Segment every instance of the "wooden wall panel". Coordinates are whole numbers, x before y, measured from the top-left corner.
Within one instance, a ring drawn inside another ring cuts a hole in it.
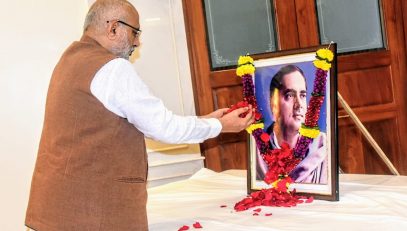
[[[246,141],[241,141],[239,142],[227,143],[219,145],[215,148],[208,149],[205,156],[205,165],[206,167],[215,171],[222,171],[228,169],[246,169],[247,165],[247,145]]]
[[[360,70],[379,67],[391,65],[391,52],[384,50],[380,50],[382,51],[377,51],[373,53],[356,54],[338,56],[338,71],[339,73],[343,72],[347,72],[356,70]]]
[[[401,7],[403,14],[404,31],[405,43],[406,48],[407,46],[407,1],[404,0],[400,2],[402,2],[402,7]],[[407,57],[407,54],[406,55]]]
[[[243,142],[236,142],[232,143],[224,144],[220,146],[221,154],[222,152],[221,159],[222,167],[226,169],[232,169],[236,168],[241,169],[245,169],[247,165],[247,150],[247,145],[245,141],[241,141]]]
[[[285,50],[299,48],[299,36],[297,28],[297,20],[295,12],[292,11],[295,9],[295,0],[275,0],[274,5],[276,20],[277,39],[279,46],[279,50]]]
[[[401,150],[399,154],[402,159],[403,159],[400,171],[403,174],[407,174],[407,96],[406,98],[407,87],[407,37],[405,37],[405,24],[407,23],[403,18],[403,16],[405,20],[407,12],[406,11],[405,0],[394,0],[392,1],[387,0],[381,1],[386,12],[385,17],[387,19],[386,23],[387,30],[389,49],[392,49],[391,58],[394,64],[391,67],[394,81],[395,101],[397,105],[397,126],[400,139]]]
[[[391,174],[391,172],[377,153],[355,125],[347,125],[345,126],[340,126],[339,133],[340,133],[339,146],[339,163],[343,171],[347,173],[360,174]],[[372,136],[397,169],[402,170],[403,158],[400,158],[399,140],[395,140],[390,136],[386,135],[387,132],[397,130],[397,121],[395,117],[383,120],[379,120],[372,122],[364,123],[365,127],[368,129]]]
[[[210,81],[212,88],[226,87],[231,86],[238,85],[242,85],[241,78],[236,76],[236,69],[232,69],[230,70],[224,70],[212,72],[210,75]]]
[[[351,126],[340,126],[338,130],[339,130],[339,151],[338,149],[339,157],[339,165],[345,173],[350,173],[361,174],[365,172],[365,165],[363,155],[359,155],[364,151],[361,145],[361,137],[362,135],[358,129],[354,126],[350,125]]]
[[[230,107],[231,105],[243,100],[242,87],[243,86],[230,86],[232,87],[227,87],[217,88],[213,90],[213,96],[215,108],[219,108]]]
[[[303,0],[295,0],[296,14],[296,18],[299,37],[299,47],[304,48],[319,45],[319,33],[318,26],[317,17],[310,17],[310,15],[317,15],[315,1]]]
[[[205,20],[202,1],[197,1],[183,0],[183,5],[188,48],[189,52],[189,57],[191,72],[192,85],[193,85],[196,110],[197,115],[204,115],[213,111],[212,96],[209,79],[210,69],[210,65],[208,53],[208,47],[206,43],[206,37]]]
[[[206,142],[203,147],[205,148],[205,158],[204,163],[205,167],[211,169],[211,170],[219,172],[225,169],[223,166],[221,152],[219,152],[219,148],[218,145],[210,147],[208,147],[208,143]]]
[[[399,145],[400,141],[390,136],[386,135],[389,131],[393,131],[397,130],[397,122],[396,118],[390,118],[392,119],[383,120],[365,124],[366,127],[370,132],[373,137],[392,163],[395,165],[396,169],[402,170],[404,166],[401,166]],[[367,174],[391,174],[391,172],[365,138],[364,137],[362,141],[363,145],[363,149],[365,164],[365,169]]]
[[[346,99],[351,107],[358,107],[376,105],[391,103],[394,101],[393,96],[394,94],[392,85],[391,72],[390,67],[382,67],[371,69],[360,70],[356,71],[341,73],[338,76],[338,87],[342,96]]]
[[[397,109],[395,105],[396,104],[385,104],[383,105],[374,106],[368,107],[354,108],[353,110],[354,112],[363,123],[367,123],[377,121],[383,120],[390,119],[397,117]],[[349,116],[342,108],[339,112],[339,116],[340,118],[338,121],[338,125],[341,126],[347,126],[354,125],[354,122]]]

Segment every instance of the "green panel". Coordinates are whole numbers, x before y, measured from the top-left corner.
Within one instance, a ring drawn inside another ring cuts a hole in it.
[[[378,0],[316,0],[318,16],[321,44],[327,44],[333,41],[337,43],[339,53],[362,51],[374,49],[384,48],[384,37],[381,14],[380,5]]]
[[[273,8],[270,0],[204,0],[207,31],[207,38],[210,50],[211,64],[212,69],[234,65],[236,65],[237,60],[240,55],[251,54],[255,54],[276,51],[275,29],[273,17]]]

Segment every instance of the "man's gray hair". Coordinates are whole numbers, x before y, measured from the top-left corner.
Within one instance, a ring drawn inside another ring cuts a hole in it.
[[[127,16],[125,9],[129,7],[134,9],[134,6],[126,0],[98,0],[94,3],[93,3],[88,12],[85,19],[83,30],[85,32],[91,27],[95,29],[95,30],[99,32],[108,25],[105,23],[109,20],[119,19],[117,20],[125,20]]]

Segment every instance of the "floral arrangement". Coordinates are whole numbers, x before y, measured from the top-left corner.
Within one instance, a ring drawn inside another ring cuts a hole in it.
[[[299,130],[301,136],[294,149],[291,149],[288,144],[282,144],[280,149],[270,149],[269,135],[263,131],[264,125],[262,116],[258,109],[254,91],[253,76],[255,69],[253,59],[249,56],[241,56],[238,61],[238,67],[236,71],[237,76],[242,77],[243,89],[243,101],[231,107],[231,110],[251,104],[254,109],[255,117],[255,122],[245,130],[254,137],[257,147],[263,159],[268,166],[268,171],[265,175],[264,181],[273,187],[271,188],[251,193],[248,197],[235,204],[235,211],[241,211],[246,210],[252,207],[263,205],[264,206],[279,206],[290,207],[305,202],[310,203],[313,199],[312,197],[308,198],[304,196],[297,195],[295,189],[289,192],[289,186],[293,181],[288,175],[305,156],[307,152],[309,145],[319,134],[318,122],[320,113],[320,109],[325,97],[325,91],[327,72],[330,69],[333,58],[333,53],[328,49],[319,49],[316,53],[316,59],[313,63],[317,69],[315,75],[314,85],[304,122]]]
[[[300,158],[304,158],[307,151],[308,147],[312,140],[318,136],[319,134],[318,122],[320,113],[320,109],[325,97],[326,82],[327,72],[331,67],[331,63],[333,59],[333,54],[330,50],[326,49],[319,49],[316,53],[316,59],[313,63],[317,68],[316,73],[316,77],[314,81],[314,86],[313,90],[305,118],[305,123],[301,127],[299,131],[301,136],[295,148],[295,156]]]

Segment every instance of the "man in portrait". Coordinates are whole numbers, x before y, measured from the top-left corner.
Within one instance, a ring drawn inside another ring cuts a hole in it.
[[[272,78],[269,87],[269,95],[270,99],[269,104],[274,121],[265,130],[270,136],[270,147],[273,149],[281,149],[282,143],[287,143],[291,149],[295,147],[300,137],[299,130],[303,122],[304,124],[307,107],[307,82],[302,69],[295,65],[290,64],[282,67]],[[297,183],[303,183],[326,184],[328,179],[328,159],[326,147],[326,134],[322,132],[310,143],[306,156],[301,161],[288,175]],[[257,172],[255,177],[259,180],[263,180],[268,168],[261,155],[257,152],[256,157]]]

